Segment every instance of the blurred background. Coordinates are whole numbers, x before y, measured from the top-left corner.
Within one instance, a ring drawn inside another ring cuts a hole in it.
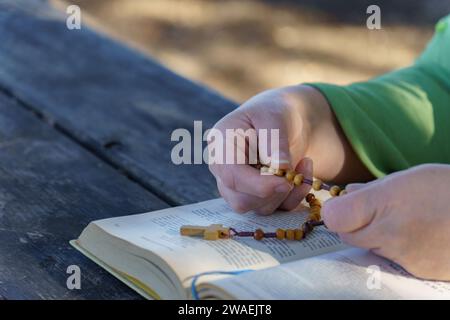
[[[422,50],[432,35],[436,21],[450,12],[450,0],[384,0],[380,1],[350,0],[343,1],[331,0],[240,0],[76,0],[72,1],[52,0],[53,4],[64,11],[68,4],[78,4],[82,11],[82,23],[119,40],[151,56],[179,74],[206,85],[237,102],[242,102],[262,90],[308,81],[322,81],[341,84],[364,80],[387,71],[409,65]],[[381,30],[369,30],[366,26],[366,9],[371,3],[381,7]]]

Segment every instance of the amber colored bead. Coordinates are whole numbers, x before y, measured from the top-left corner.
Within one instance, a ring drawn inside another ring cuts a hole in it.
[[[315,199],[315,195],[311,193],[308,193],[305,198],[306,202],[309,203]]]
[[[276,230],[276,235],[277,239],[282,240],[285,238],[286,234],[285,230],[284,229],[280,229],[280,228]]]
[[[312,207],[321,207],[322,205],[321,201],[319,199],[315,198],[308,204]]]
[[[264,233],[262,229],[256,229],[254,233],[254,239],[258,240],[262,240],[264,237]]]
[[[348,193],[347,192],[344,188],[344,190],[341,190],[339,194],[339,196],[342,196]]]
[[[295,238],[295,230],[291,229],[287,229],[289,230],[286,230],[286,239],[290,240],[294,240]]]
[[[313,221],[319,221],[321,220],[321,216],[320,213],[311,213],[310,215],[309,213],[308,220]]]
[[[303,239],[303,230],[301,229],[295,229],[295,240],[299,240]]]
[[[316,206],[312,206],[309,211],[311,213],[319,213],[319,215],[321,211],[321,207]]]
[[[284,176],[286,171],[282,169],[275,169],[274,174],[275,175],[280,177]]]
[[[329,192],[332,197],[335,197],[339,195],[341,190],[339,186],[338,186],[335,185],[330,188]]]
[[[295,175],[294,179],[294,183],[296,186],[300,186],[303,183],[304,177],[302,174],[298,174],[296,175]]]
[[[321,180],[317,179],[313,181],[312,186],[315,191],[317,191],[321,190],[322,182]]]
[[[296,175],[296,172],[292,170],[290,170],[288,171],[287,172],[285,176],[286,178],[289,182],[293,182]]]

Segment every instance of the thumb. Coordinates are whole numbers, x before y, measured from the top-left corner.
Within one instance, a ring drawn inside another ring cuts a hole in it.
[[[359,188],[343,196],[333,198],[325,202],[322,209],[322,215],[326,226],[332,231],[340,233],[346,233],[356,231],[370,224],[377,214],[379,201],[377,201],[377,185],[371,185],[369,186]]]
[[[286,120],[281,117],[273,117],[259,122],[257,127],[258,133],[258,146],[259,156],[261,163],[270,165],[275,168],[286,169],[291,168],[291,159],[288,129],[286,126]]]
[[[356,191],[365,187],[367,185],[363,183],[353,183],[345,186],[345,190],[349,193]]]

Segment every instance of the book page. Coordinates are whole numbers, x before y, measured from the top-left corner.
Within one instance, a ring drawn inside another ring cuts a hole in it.
[[[237,238],[214,241],[208,241],[201,238],[181,236],[178,231],[182,225],[195,225],[206,226],[212,224],[222,224],[227,227],[232,227],[239,231],[253,231],[258,228],[262,228],[266,232],[274,231],[278,228],[297,228],[303,223],[307,216],[307,212],[279,212],[269,216],[259,216],[253,213],[243,214],[234,213],[223,199],[216,199],[191,205],[178,207],[142,214],[95,221],[95,225],[114,237],[119,238],[147,252],[152,252],[157,255],[172,268],[182,281],[187,280],[194,275],[203,272],[214,270],[228,271],[246,269],[262,269],[291,261],[345,248],[336,234],[331,233],[324,227],[317,227],[304,241],[282,241],[275,239],[266,239],[259,241],[249,238]]]
[[[414,278],[396,264],[367,251],[362,249],[352,248],[308,259],[293,262],[264,270],[247,273],[199,286],[200,296],[214,296],[216,291],[221,296],[231,297],[239,299],[450,299],[450,282],[425,281]]]

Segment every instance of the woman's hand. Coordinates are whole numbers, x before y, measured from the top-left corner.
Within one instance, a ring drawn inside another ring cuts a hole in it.
[[[322,212],[325,223],[330,230],[337,232],[347,244],[369,249],[399,264],[412,274],[420,278],[438,280],[450,280],[450,165],[427,164],[415,167],[408,170],[402,171],[364,185],[356,184],[347,186],[348,194],[342,197],[338,197],[325,202]]]
[[[362,175],[369,176],[366,170],[355,156],[335,119],[325,98],[316,89],[306,86],[294,86],[266,91],[255,96],[219,121],[214,128],[219,130],[225,138],[227,129],[254,129],[258,132],[262,129],[266,129],[270,135],[270,129],[279,129],[279,150],[270,150],[270,138],[267,145],[258,140],[258,149],[259,159],[261,163],[278,167],[284,169],[293,169],[304,174],[306,178],[311,178],[313,173],[312,160],[314,160],[314,175],[322,179],[347,180],[353,173],[353,179],[357,179]],[[309,186],[305,185],[295,188],[284,179],[279,177],[263,175],[256,169],[246,164],[210,164],[210,170],[216,178],[219,192],[236,212],[246,212],[252,210],[262,214],[268,214],[279,208],[287,210],[295,209],[309,190]],[[234,148],[235,140],[224,140]],[[243,152],[248,157],[248,145]]]

